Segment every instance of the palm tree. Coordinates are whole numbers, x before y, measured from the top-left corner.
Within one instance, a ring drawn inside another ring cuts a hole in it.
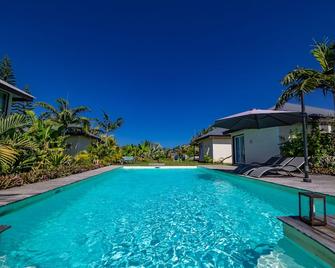
[[[328,40],[324,40],[326,41],[320,43],[316,42],[312,51],[314,57],[319,63],[322,69],[318,80],[319,84],[318,86],[322,89],[325,95],[328,91],[333,95],[334,109],[335,111],[335,43],[328,44]]]
[[[318,89],[322,90],[324,94],[330,93],[333,94],[334,104],[334,111],[335,109],[335,43],[328,44],[328,41],[322,42],[316,42],[311,52],[315,59],[317,60],[321,67],[321,71],[299,67],[290,72],[283,78],[282,83],[287,88],[282,94],[278,100],[276,107],[278,108],[282,106],[290,99],[294,97],[300,98],[302,93],[309,93]]]
[[[278,99],[276,106],[277,109],[284,105],[289,100],[292,98],[297,98],[301,101],[302,124],[304,147],[304,151],[305,163],[304,168],[305,176],[304,181],[309,182],[311,181],[308,174],[309,170],[308,163],[308,150],[306,126],[307,120],[307,116],[305,112],[304,95],[319,89],[323,90],[324,94],[331,92],[334,98],[334,106],[335,104],[335,52],[335,44],[330,44],[326,41],[319,43],[316,42],[311,52],[312,54],[319,63],[321,67],[322,71],[320,71],[298,67],[289,73],[283,78],[282,83],[286,88]]]
[[[123,119],[121,118],[117,118],[114,122],[106,112],[103,112],[103,119],[101,120],[97,119],[98,126],[103,134],[107,136],[108,135],[112,132],[119,128],[123,123]]]
[[[62,98],[56,100],[58,106],[56,107],[44,102],[39,102],[36,104],[46,110],[40,116],[41,119],[48,119],[60,125],[62,130],[63,134],[68,134],[73,130],[78,128],[83,129],[88,125],[90,121],[88,118],[81,115],[82,113],[90,111],[88,107],[84,106],[80,106],[71,108],[68,101]]]

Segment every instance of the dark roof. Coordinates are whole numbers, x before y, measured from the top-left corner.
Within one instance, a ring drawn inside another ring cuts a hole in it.
[[[205,134],[204,134],[200,136],[195,139],[194,138],[194,142],[197,142],[203,139],[205,139],[209,137],[229,137],[230,135],[226,133],[228,130],[229,129],[221,128],[214,128],[214,129]]]
[[[334,117],[334,110],[316,107],[312,106],[307,106],[307,105],[305,106],[306,112],[309,116],[312,116],[331,117]],[[300,104],[287,103],[281,108],[277,110],[288,111],[299,112],[301,111],[301,107]],[[271,107],[270,109],[275,109],[275,107]]]
[[[73,126],[70,126],[68,132],[66,134],[70,136],[83,136],[98,140],[100,140],[100,137],[94,134],[87,132],[85,132],[82,128],[75,126],[71,125]]]
[[[14,101],[33,101],[33,100],[35,97],[20,89],[0,79],[0,89],[1,89],[10,93],[14,95],[13,98]]]

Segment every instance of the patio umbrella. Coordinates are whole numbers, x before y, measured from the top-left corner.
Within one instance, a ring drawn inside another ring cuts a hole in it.
[[[304,100],[302,95],[301,100],[301,112],[297,112],[274,110],[267,110],[255,109],[248,111],[232,115],[215,121],[214,127],[220,127],[229,129],[230,132],[245,129],[257,129],[280,126],[291,125],[297,123],[302,123],[304,152],[305,162],[304,166],[305,176],[304,181],[311,182],[308,174],[309,170],[308,163],[308,152],[306,124],[308,119],[305,112]]]
[[[301,113],[299,112],[271,110],[253,109],[248,111],[232,115],[215,121],[214,127],[220,127],[229,129],[231,131],[237,131],[243,129],[255,129],[266,128],[270,127],[291,125],[295,123],[301,122]]]

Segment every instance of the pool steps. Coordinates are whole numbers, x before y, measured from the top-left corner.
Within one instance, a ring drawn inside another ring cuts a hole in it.
[[[277,217],[283,224],[284,229],[284,233],[286,237],[292,240],[304,248],[308,251],[322,259],[327,263],[331,264],[331,267],[335,267],[335,218],[333,217],[327,216],[327,220],[328,224],[325,226],[311,226],[301,221],[298,216],[288,216],[284,217]]]

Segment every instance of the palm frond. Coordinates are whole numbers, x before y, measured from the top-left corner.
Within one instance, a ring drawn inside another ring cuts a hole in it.
[[[289,100],[295,97],[299,97],[301,93],[301,84],[293,84],[283,91],[281,95],[278,99],[276,104],[275,109],[279,109],[280,108]]]
[[[322,41],[324,42],[315,42],[313,48],[311,52],[314,57],[319,63],[324,73],[330,72],[334,72],[335,58],[335,51],[333,43],[329,45],[327,40]]]
[[[5,145],[1,144],[0,145],[0,166],[7,165],[9,166],[15,162],[17,158],[18,153],[15,149],[10,146]]]
[[[45,102],[37,102],[36,105],[37,106],[42,108],[48,111],[47,113],[51,114],[49,115],[53,114],[57,114],[57,109],[50,104],[49,104]]]
[[[21,114],[12,114],[6,117],[1,117],[0,120],[0,135],[4,135],[7,132],[11,130],[13,130],[24,127],[25,126],[29,123],[26,116]]]
[[[78,106],[80,107],[76,107],[72,109],[73,116],[75,116],[81,113],[85,112],[89,112],[90,110],[88,107],[84,106]]]
[[[69,101],[63,98],[59,98],[55,101],[59,104],[58,105],[60,111],[67,110],[68,110],[69,106]]]
[[[313,77],[317,79],[318,78],[322,75],[321,73],[312,69],[307,69],[300,67],[297,68],[287,74],[282,80],[282,84],[285,86],[287,86],[291,84],[296,82],[300,82],[308,78],[309,78]]]

